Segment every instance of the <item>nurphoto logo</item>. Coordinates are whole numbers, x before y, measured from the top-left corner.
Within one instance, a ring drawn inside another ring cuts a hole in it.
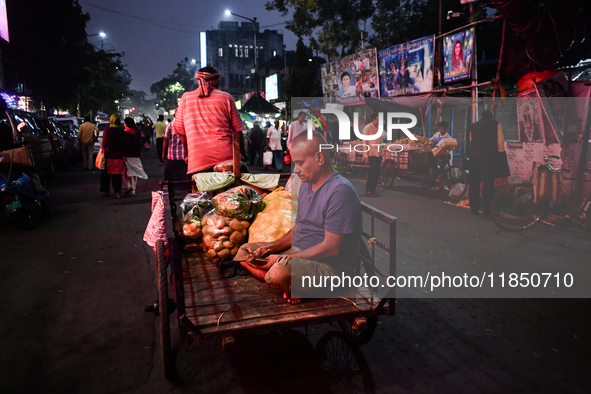
[[[386,116],[386,136],[388,141],[393,141],[393,130],[401,130],[409,139],[416,141],[417,139],[409,129],[413,128],[417,124],[417,120],[416,116],[410,113],[402,112],[389,112],[385,114]],[[338,140],[351,141],[351,122],[348,115],[340,110],[331,108],[329,109],[321,109],[321,114],[334,114],[337,118],[339,127],[338,136]],[[356,111],[353,115],[353,132],[356,138],[362,141],[373,141],[377,140],[381,141],[384,131],[384,113],[378,112],[378,129],[376,133],[372,135],[365,135],[359,129],[359,115]],[[356,152],[367,152],[370,148],[370,144],[356,144],[354,145],[349,145],[349,152],[351,148]],[[402,145],[396,144],[391,144],[386,147],[389,152],[401,152],[403,149]],[[308,119],[307,128],[307,135],[308,139],[312,139],[313,129],[313,122]],[[320,152],[324,149],[329,150],[336,148],[333,144],[320,144]],[[321,119],[326,126],[326,122],[323,116],[314,111],[320,120],[316,119],[319,124]],[[401,123],[398,122],[405,119],[411,122]],[[381,143],[372,145],[377,145],[381,147]],[[340,149],[336,146],[337,151]]]

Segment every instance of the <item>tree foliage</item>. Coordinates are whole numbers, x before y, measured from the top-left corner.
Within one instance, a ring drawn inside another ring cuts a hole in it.
[[[157,104],[167,111],[178,108],[177,107],[178,98],[179,100],[184,92],[194,90],[197,86],[197,84],[194,76],[197,69],[197,64],[189,61],[189,60],[186,56],[181,62],[177,63],[177,67],[170,75],[151,85],[150,92],[156,94],[156,100]]]
[[[293,13],[292,19],[287,22],[286,28],[294,32],[298,37],[309,36],[311,48],[320,52],[331,58],[335,58],[348,55],[357,52],[361,46],[362,29],[361,25],[368,21],[375,9],[374,3],[370,1],[358,0],[273,0],[266,4],[267,10],[277,10],[285,17],[289,12]],[[316,32],[316,38],[311,34]],[[367,31],[363,35],[367,38]]]
[[[290,71],[290,74],[285,89],[285,95],[289,100],[293,97],[311,97],[316,96],[315,86],[316,82],[316,66],[310,65],[309,59],[310,55],[301,38],[297,41],[294,64]]]
[[[121,54],[98,50],[89,43],[85,29],[90,16],[84,13],[77,0],[57,0],[49,1],[20,0],[8,2],[7,7],[11,42],[2,46],[6,90],[32,96],[35,101],[41,102],[48,108],[75,109],[80,102],[83,114],[89,111],[96,111],[106,104],[120,97],[126,90],[131,79],[121,62]]]

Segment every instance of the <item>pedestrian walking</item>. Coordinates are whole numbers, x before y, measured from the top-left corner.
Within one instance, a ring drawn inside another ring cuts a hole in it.
[[[163,157],[162,152],[163,154],[163,136],[166,128],[166,124],[164,122],[164,115],[158,115],[158,120],[153,126],[155,133],[157,149],[157,153],[159,161],[160,161],[159,165],[164,165]]]
[[[124,154],[126,169],[126,174],[124,174],[124,178],[126,185],[125,195],[136,196],[137,179],[149,179],[143,168],[140,157],[141,143],[141,133],[137,130],[135,122],[130,116],[124,119],[125,129],[124,127],[126,144]]]
[[[483,213],[486,217],[490,215],[490,205],[494,195],[495,167],[497,152],[504,152],[504,141],[501,124],[493,119],[492,113],[486,109],[480,116],[479,121],[473,124],[470,129],[470,142],[469,157],[470,161],[469,182],[469,199],[470,209],[473,214],[478,214],[480,203],[480,187],[482,182],[482,191]]]
[[[234,100],[230,94],[218,90],[220,79],[220,74],[217,68],[208,66],[198,70],[195,76],[199,84],[198,89],[183,94],[175,118],[174,133],[181,135],[182,142],[187,152],[188,173],[193,174],[199,172],[212,172],[214,165],[233,158],[233,134],[237,134],[234,138],[241,138],[242,124],[241,118],[236,108]]]
[[[86,115],[85,119],[85,123],[80,126],[78,133],[78,137],[81,147],[83,158],[83,166],[85,170],[92,170],[94,167],[93,157],[94,149],[94,144],[98,139],[99,133],[98,129],[96,125],[90,122],[90,117]]]
[[[287,147],[291,151],[291,143],[298,135],[307,130],[307,123],[303,123],[306,117],[306,113],[302,111],[299,111],[297,120],[291,123],[288,130]]]
[[[281,136],[279,130],[279,120],[275,120],[274,126],[270,126],[267,130],[267,144],[269,148],[273,153],[273,162],[275,167],[278,171],[282,171],[284,166],[283,156],[283,150],[281,142]]]
[[[250,135],[250,141],[249,145],[250,153],[250,165],[258,165],[262,164],[262,160],[263,144],[264,135],[263,131],[260,127],[258,122],[255,121],[252,129]]]
[[[376,191],[376,189],[381,170],[381,147],[382,137],[380,134],[379,137],[375,139],[375,143],[369,145],[369,151],[367,152],[367,156],[369,167],[369,171],[365,189],[367,195],[380,196]],[[378,131],[379,113],[375,113],[370,118],[371,122],[366,125],[363,130],[363,134],[366,135],[378,136]]]
[[[104,152],[105,162],[105,170],[102,170],[100,180],[101,185],[100,190],[103,196],[110,196],[111,182],[117,199],[121,197],[122,177],[126,170],[124,155],[126,139],[125,132],[121,125],[120,115],[114,114],[110,116],[110,127],[104,130],[103,135],[102,148]]]
[[[187,152],[183,145],[181,135],[173,133],[175,121],[174,120],[168,124],[164,134],[163,151],[163,160],[165,161],[164,176],[164,180],[173,181],[187,181],[192,178],[187,173],[187,164],[185,160],[187,156]]]
[[[138,129],[142,135],[143,139],[143,143],[142,146],[143,150],[149,150],[152,144],[152,130],[147,120],[143,120],[145,121],[139,123],[138,125]]]

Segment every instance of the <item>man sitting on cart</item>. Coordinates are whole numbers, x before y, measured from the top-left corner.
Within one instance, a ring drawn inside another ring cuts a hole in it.
[[[285,236],[274,242],[266,244],[259,243],[243,245],[236,259],[256,277],[272,285],[281,287],[285,290],[284,297],[290,303],[299,303],[299,299],[291,297],[291,280],[300,281],[303,275],[313,277],[352,275],[359,262],[360,237],[362,226],[361,204],[356,191],[349,181],[332,168],[329,150],[321,150],[320,147],[327,142],[321,134],[315,132],[309,141],[306,132],[293,139],[291,151],[294,172],[303,182],[298,195],[298,209],[294,227]],[[256,265],[243,258],[249,255],[260,256],[270,254],[266,265]]]

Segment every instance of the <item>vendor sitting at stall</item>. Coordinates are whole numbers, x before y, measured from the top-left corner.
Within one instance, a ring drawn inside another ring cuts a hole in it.
[[[361,205],[358,195],[351,183],[332,168],[329,150],[320,150],[321,144],[326,144],[324,137],[318,133],[314,133],[312,139],[307,140],[307,133],[302,133],[292,141],[291,155],[294,166],[294,172],[303,182],[299,191],[297,216],[292,230],[279,240],[266,244],[244,244],[234,260],[238,261],[256,277],[271,285],[280,286],[285,290],[284,296],[288,303],[299,303],[299,299],[291,298],[292,275],[295,281],[302,275],[316,276],[351,275],[359,262],[360,237],[362,226]],[[263,265],[256,265],[245,260],[251,250],[258,256],[269,254],[267,263]]]
[[[447,131],[448,126],[449,128],[448,122],[443,121],[439,123],[438,128],[439,126],[438,132],[437,132],[429,139],[432,140],[444,138],[452,138],[450,134]]]

